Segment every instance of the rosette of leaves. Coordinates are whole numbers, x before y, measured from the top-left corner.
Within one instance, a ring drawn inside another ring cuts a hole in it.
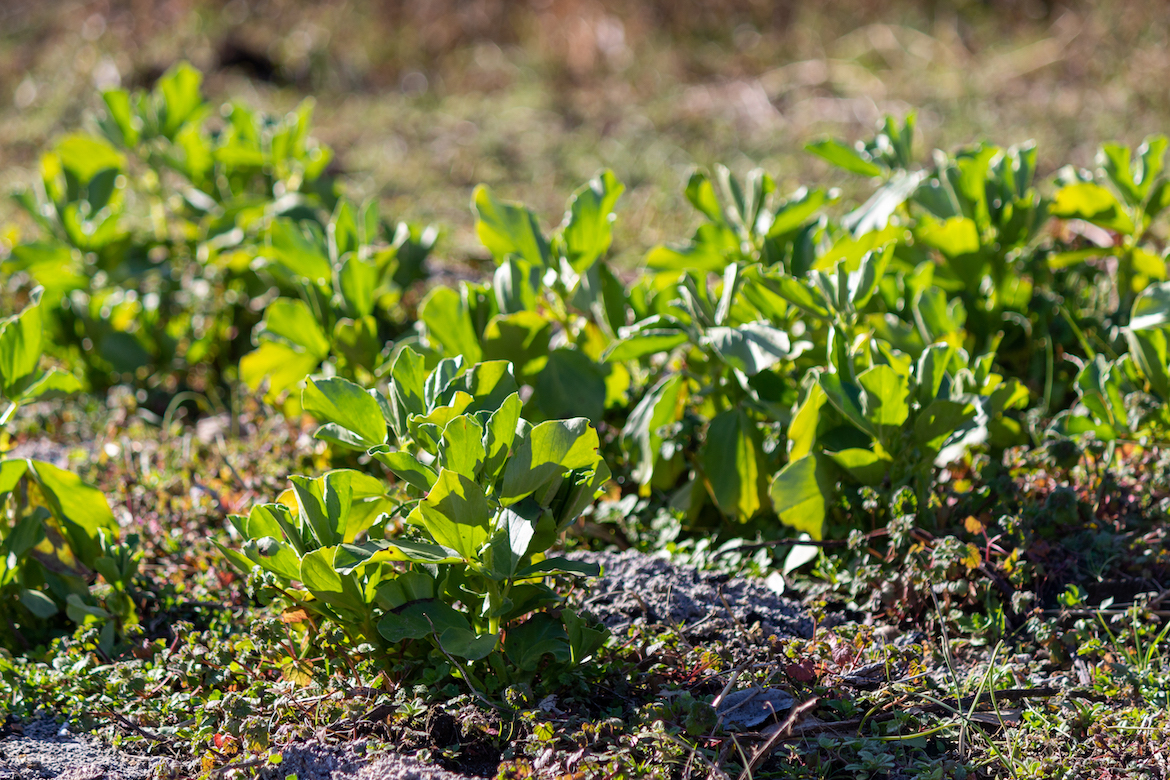
[[[1016,379],[1007,379],[992,371],[994,352],[970,360],[965,351],[945,342],[929,345],[916,359],[871,336],[838,351],[840,359],[809,373],[804,380],[804,393],[787,430],[788,464],[775,475],[769,487],[774,509],[782,522],[818,539],[822,537],[831,507],[843,481],[876,489],[888,500],[906,485],[915,491],[920,508],[928,507],[926,497],[934,481],[934,470],[959,460],[973,445],[1013,443],[1022,433],[1018,423],[1004,413],[1027,405],[1029,393]]]
[[[605,355],[609,361],[638,361],[641,373],[649,373],[651,387],[628,417],[621,440],[642,491],[652,488],[671,489],[688,470],[689,477],[675,493],[671,502],[696,514],[708,494],[722,515],[743,522],[772,509],[767,487],[770,477],[786,462],[780,442],[797,398],[800,375],[839,356],[859,333],[867,333],[865,314],[893,254],[892,243],[865,254],[850,273],[846,261],[838,262],[832,273],[812,271],[804,278],[794,277],[781,267],[727,265],[720,286],[702,283],[690,273],[684,275],[671,305],[620,331],[622,337]]]
[[[379,217],[376,203],[369,201],[359,208],[342,198],[324,227],[313,220],[298,221],[283,217],[271,220],[253,267],[265,269],[284,294],[271,301],[255,331],[256,348],[240,359],[240,378],[255,391],[266,383],[268,400],[276,402],[305,377],[327,363],[332,373],[370,385],[385,356],[382,350],[404,318],[398,307],[403,289],[425,274],[424,264],[438,236],[437,229],[400,223],[393,229]]]
[[[614,206],[625,188],[608,169],[578,189],[569,199],[563,223],[548,237],[542,231],[534,212],[521,204],[499,200],[483,184],[475,189],[472,202],[477,234],[498,265],[489,284],[461,283],[458,288],[435,287],[418,307],[423,345],[441,357],[461,356],[471,364],[483,360],[510,360],[519,381],[534,388],[526,404],[525,417],[535,420],[582,416],[598,423],[607,410],[625,405],[631,378],[622,366],[603,364],[599,359],[618,329],[626,325],[631,307],[623,286],[604,261],[613,241]]]
[[[388,396],[337,378],[311,381],[304,392],[305,408],[327,422],[318,436],[366,449],[402,482],[397,513],[405,516],[407,530],[399,536],[377,538],[352,520],[354,485],[372,479],[356,472],[335,472],[318,480],[294,478],[295,504],[268,504],[232,521],[246,541],[242,551],[224,551],[244,571],[260,565],[294,605],[342,625],[356,642],[372,642],[387,652],[420,658],[418,640],[434,650],[432,665],[449,658],[476,661],[488,658],[498,674],[508,660],[512,674],[532,674],[548,655],[557,663],[578,662],[596,650],[605,636],[568,610],[544,611],[561,600],[545,581],[549,575],[596,575],[597,567],[545,556],[548,550],[601,490],[610,473],[598,453],[598,435],[585,418],[547,421],[534,426],[521,419],[521,402],[507,363],[483,363],[465,368],[459,360],[446,360],[427,372],[421,355],[404,348],[393,365]],[[473,684],[482,684],[473,672],[463,668]],[[386,528],[385,515],[371,525]],[[396,447],[382,443],[393,433]]]
[[[131,589],[139,558],[130,545],[116,544],[120,529],[103,494],[74,474],[49,463],[28,459],[0,459],[0,600],[0,633],[5,647],[16,652],[27,651],[65,630],[64,617],[77,624],[100,623],[100,646],[108,655],[123,627],[138,622]],[[29,304],[19,313],[0,321],[0,387],[7,404],[0,426],[7,424],[20,404],[43,400],[79,390],[77,379],[56,369],[40,369],[44,336],[41,306],[41,288],[34,288]],[[108,585],[100,592],[91,588],[100,573]]]

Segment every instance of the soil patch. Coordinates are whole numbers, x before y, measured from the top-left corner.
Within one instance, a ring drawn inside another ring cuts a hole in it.
[[[0,740],[0,780],[25,780],[29,778],[57,778],[61,780],[137,780],[150,777],[152,768],[162,760],[155,757],[138,756],[119,751],[90,736],[75,735],[49,717],[24,724],[10,725],[8,735]]]
[[[779,595],[761,581],[730,577],[724,574],[704,572],[692,567],[674,565],[665,560],[629,550],[621,553],[578,551],[566,555],[571,559],[596,563],[603,567],[603,575],[590,585],[579,603],[616,634],[633,624],[663,624],[682,629],[689,639],[698,640],[719,638],[730,639],[736,632],[780,638],[811,638],[814,624],[799,602]]]

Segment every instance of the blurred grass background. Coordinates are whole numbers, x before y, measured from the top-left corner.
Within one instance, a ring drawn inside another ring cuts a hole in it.
[[[434,0],[229,0],[5,0],[0,9],[0,187],[8,189],[33,179],[39,154],[55,136],[84,124],[100,104],[97,86],[148,86],[172,63],[186,58],[206,72],[205,90],[213,101],[241,98],[272,111],[286,111],[307,95],[316,97],[316,136],[332,145],[352,196],[377,195],[394,218],[439,221],[448,231],[438,254],[458,261],[480,256],[467,206],[472,186],[483,181],[532,206],[551,224],[559,221],[568,192],[602,167],[611,167],[629,188],[621,206],[616,247],[633,264],[652,243],[683,238],[695,221],[679,189],[691,167],[722,161],[738,172],[760,164],[776,176],[784,193],[804,183],[860,186],[801,150],[805,142],[825,132],[852,139],[869,135],[880,115],[919,109],[920,152],[985,139],[1004,144],[1036,139],[1044,175],[1066,162],[1090,166],[1097,144],[1110,138],[1136,143],[1146,134],[1170,130],[1170,58],[1167,3],[1156,0],[1061,4],[1042,0],[828,0],[812,3],[753,0]],[[0,225],[16,219],[14,209],[0,205]]]

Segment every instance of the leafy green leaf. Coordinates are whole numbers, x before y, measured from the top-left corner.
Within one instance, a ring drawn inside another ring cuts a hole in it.
[[[352,441],[347,442],[352,448],[365,450],[384,443],[387,435],[387,426],[380,406],[372,393],[377,391],[366,391],[356,384],[340,377],[309,379],[302,395],[303,409],[324,422],[333,423],[353,434]]]
[[[74,176],[80,186],[86,186],[99,174],[107,170],[122,171],[125,167],[125,157],[103,139],[77,133],[65,137],[53,148],[60,160],[62,168]]]
[[[38,287],[33,289],[29,304],[17,314],[0,321],[0,379],[2,379],[4,394],[12,396],[14,387],[37,369],[41,357],[43,332],[40,305],[43,288]]]
[[[380,280],[378,267],[372,262],[363,259],[354,254],[343,262],[338,273],[339,288],[348,311],[350,315],[356,318],[364,317],[373,313]]]
[[[499,641],[499,635],[490,633],[479,635],[472,631],[461,627],[454,627],[443,631],[439,638],[439,644],[444,650],[452,655],[471,660],[480,660],[490,654],[496,647]]]
[[[462,356],[467,363],[476,363],[482,358],[482,351],[467,307],[459,292],[448,287],[439,286],[432,289],[419,306],[419,319],[426,325],[429,336],[441,345],[447,355]]]
[[[581,663],[603,646],[608,635],[608,631],[603,627],[595,628],[571,609],[561,609],[561,618],[569,641],[571,661],[575,663]]]
[[[750,376],[770,368],[778,362],[795,357],[788,334],[763,322],[753,322],[735,327],[719,327],[709,328],[704,337],[704,344],[708,346],[728,364]]]
[[[598,449],[600,445],[597,433],[585,417],[566,420],[550,420],[536,425],[520,443],[505,467],[500,497],[503,504],[510,505],[529,495],[552,479],[568,471],[593,468],[600,460]]]
[[[607,362],[616,362],[635,360],[669,351],[688,342],[689,338],[685,331],[673,328],[648,328],[634,331],[610,346],[604,354],[603,360]]]
[[[202,74],[188,63],[184,61],[177,64],[159,78],[157,88],[163,97],[164,112],[162,118],[162,131],[168,137],[172,137],[181,126],[190,119],[203,103],[200,88],[202,81]]]
[[[523,579],[543,574],[568,574],[585,577],[596,577],[601,575],[601,568],[599,564],[581,561],[576,561],[560,557],[548,558],[524,568],[516,574],[517,579]]]
[[[818,377],[818,384],[832,405],[843,415],[859,429],[876,437],[878,432],[863,411],[860,388],[850,383],[843,381],[840,374],[823,372]]]
[[[271,255],[271,259],[283,266],[287,271],[312,283],[323,286],[330,283],[333,275],[330,260],[326,249],[305,233],[297,222],[285,217],[278,217],[272,221],[267,232],[267,241],[266,254]]]
[[[1170,326],[1170,281],[1147,286],[1135,299],[1131,312],[1129,327],[1130,331],[1139,331],[1164,328]]]
[[[633,473],[634,479],[643,485],[650,483],[663,439],[662,430],[665,426],[675,423],[681,415],[678,401],[684,385],[684,379],[677,374],[664,378],[651,388],[631,412],[622,431],[622,444],[632,454],[631,461],[636,464]]]
[[[806,145],[805,150],[822,158],[835,166],[856,174],[869,177],[881,176],[882,169],[872,162],[860,152],[836,140],[827,138]]]
[[[451,420],[444,429],[440,445],[438,462],[441,468],[456,472],[472,479],[476,479],[485,462],[486,452],[483,442],[484,427],[475,417],[468,415],[460,415]]]
[[[257,349],[245,355],[240,362],[240,378],[251,390],[257,390],[267,378],[269,385],[268,398],[275,399],[285,391],[293,387],[319,366],[322,359],[299,348],[295,348],[283,343],[268,341],[261,343]]]
[[[102,531],[110,538],[117,538],[120,530],[105,497],[101,491],[83,481],[78,475],[42,461],[28,460],[28,464],[32,477],[36,480],[54,515],[64,530],[74,554],[87,566],[92,567],[93,563],[102,553],[99,538]]]
[[[71,374],[67,374],[55,369],[41,372],[37,375],[28,377],[32,381],[21,390],[21,396],[26,399],[45,399],[79,392],[82,388],[78,379]]]
[[[834,452],[825,452],[826,455],[863,485],[872,486],[880,485],[889,472],[891,461],[888,456],[884,457],[870,450],[858,448],[849,448]]]
[[[291,545],[270,536],[266,536],[246,543],[243,549],[246,556],[262,568],[288,580],[301,580],[302,575],[301,560]]]
[[[378,626],[379,633],[389,641],[395,643],[408,639],[421,639],[432,634],[436,636],[451,628],[461,628],[466,631],[470,629],[470,625],[465,617],[448,605],[434,599],[424,599],[407,603],[405,606],[385,614]]]
[[[483,474],[488,481],[494,481],[508,456],[515,438],[517,425],[520,419],[522,405],[518,393],[512,393],[490,416],[484,430],[482,442],[485,454]]]
[[[376,599],[379,606],[388,611],[396,609],[411,602],[434,598],[435,594],[435,580],[428,572],[412,570],[400,574],[379,584],[376,591]]]
[[[862,411],[867,420],[879,429],[900,427],[907,419],[909,414],[908,394],[909,389],[907,380],[889,365],[876,365],[858,375],[857,379],[862,388],[861,401]]]
[[[599,422],[604,412],[607,393],[604,374],[597,365],[579,350],[562,348],[550,352],[545,366],[535,380],[535,402],[545,415],[551,418],[585,417]]]
[[[493,360],[474,364],[462,377],[467,391],[474,399],[473,404],[468,408],[469,412],[494,411],[511,395],[520,389],[513,373],[513,367],[510,362],[502,360]]]
[[[774,510],[784,524],[808,534],[815,540],[822,539],[825,516],[825,511],[829,496],[828,481],[822,461],[814,454],[792,461],[777,473],[770,486],[770,494]]]
[[[328,356],[331,350],[329,339],[318,323],[308,304],[301,300],[281,297],[273,301],[265,311],[265,317],[257,329],[260,337],[278,339],[303,349],[319,361]]]
[[[398,477],[408,483],[425,491],[429,491],[437,478],[437,473],[428,466],[424,465],[413,455],[404,451],[391,451],[387,445],[380,445],[369,450],[369,454],[384,464]]]
[[[346,470],[336,470],[316,479],[300,476],[290,476],[302,522],[307,522],[320,547],[331,547],[348,540],[344,538],[347,517],[353,500],[352,482],[353,472]]]
[[[476,231],[482,243],[498,260],[504,260],[508,255],[515,254],[535,266],[541,267],[549,265],[549,247],[532,212],[521,204],[497,200],[486,186],[480,184],[473,190],[472,207],[477,217]]]
[[[1053,216],[1069,219],[1079,218],[1107,228],[1116,230],[1123,233],[1130,233],[1133,229],[1132,223],[1112,193],[1099,185],[1089,182],[1079,182],[1074,184],[1067,185],[1058,190],[1050,207],[1050,212]]]
[[[544,657],[549,654],[558,662],[568,662],[572,656],[568,637],[561,621],[546,613],[537,613],[521,624],[508,630],[504,644],[505,653],[518,669],[529,672],[535,671]]]
[[[438,477],[429,494],[416,508],[420,519],[436,542],[457,552],[467,561],[477,560],[480,549],[487,540],[490,529],[491,509],[482,489],[472,480],[459,473],[446,469],[440,469]]]
[[[878,189],[868,201],[842,219],[841,225],[852,233],[855,238],[885,228],[890,217],[904,202],[912,196],[925,176],[925,172],[915,172],[897,171],[888,182]]]
[[[528,553],[529,547],[535,534],[542,510],[533,502],[521,502],[508,508],[504,508],[498,515],[495,523],[496,532],[491,541],[489,569],[494,577],[501,580],[513,577]]]
[[[570,267],[579,274],[583,273],[599,258],[607,252],[612,242],[612,226],[615,219],[614,207],[625,187],[609,169],[604,171],[577,190],[571,197],[562,234]]]
[[[391,368],[391,381],[389,391],[389,398],[392,415],[390,422],[396,434],[400,439],[407,431],[407,421],[410,416],[424,414],[428,411],[424,396],[425,379],[427,375],[424,358],[408,346],[399,352]]]
[[[485,328],[483,336],[483,355],[486,360],[506,360],[513,364],[520,377],[529,377],[540,371],[545,365],[549,351],[549,344],[553,330],[553,323],[535,312],[522,311],[512,314],[495,316]]]
[[[59,609],[56,603],[49,596],[42,592],[22,587],[19,592],[19,602],[36,617],[45,620],[51,618],[58,613]]]
[[[919,413],[915,422],[915,436],[919,443],[924,447],[935,452],[941,450],[944,443],[964,425],[976,417],[976,408],[970,403],[966,402],[940,399],[932,402]]]
[[[761,506],[761,495],[765,488],[763,455],[756,426],[741,409],[730,409],[717,414],[709,423],[703,450],[700,455],[705,477],[715,504],[725,515],[743,522],[754,516]]]

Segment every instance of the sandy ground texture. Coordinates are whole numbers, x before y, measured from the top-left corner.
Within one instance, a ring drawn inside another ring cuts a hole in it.
[[[588,584],[581,605],[615,632],[634,624],[664,624],[678,627],[691,640],[734,637],[733,644],[749,644],[770,637],[810,636],[813,625],[798,602],[780,596],[760,582],[706,573],[631,551],[620,553],[575,552],[569,557],[601,563],[604,575]],[[21,730],[0,740],[0,780],[55,778],[59,780],[131,780],[175,773],[160,765],[165,759],[130,755],[110,748],[95,738],[71,734],[49,719],[25,724]],[[470,780],[468,776],[450,772],[403,755],[367,753],[361,743],[336,747],[310,742],[285,746],[280,765],[245,768],[246,777],[257,771],[263,780],[282,780],[294,772],[299,780]],[[185,775],[181,766],[172,766],[181,777]]]
[[[603,569],[602,577],[587,586],[581,605],[614,632],[620,632],[632,624],[662,624],[679,628],[690,640],[728,638],[737,632],[752,635],[752,640],[771,636],[808,638],[812,636],[813,623],[799,602],[782,597],[761,581],[731,578],[726,575],[703,572],[688,566],[680,566],[630,550],[620,553],[575,551],[567,556],[573,559],[599,563]]]
[[[14,733],[0,740],[0,780],[145,780],[152,777],[191,776],[182,766],[168,766],[164,758],[131,755],[110,747],[93,737],[71,734],[50,718],[24,724],[21,735]],[[329,747],[307,743],[285,746],[281,764],[265,768],[256,775],[256,767],[243,767],[243,777],[257,776],[262,780],[281,780],[294,773],[299,780],[471,780],[466,776],[424,764],[410,757],[391,754],[367,755],[359,746]]]
[[[50,718],[12,727],[12,732],[0,740],[0,780],[33,780],[37,778],[56,778],[60,780],[135,780],[149,777],[159,759],[132,755],[118,751],[91,737],[73,734]]]

